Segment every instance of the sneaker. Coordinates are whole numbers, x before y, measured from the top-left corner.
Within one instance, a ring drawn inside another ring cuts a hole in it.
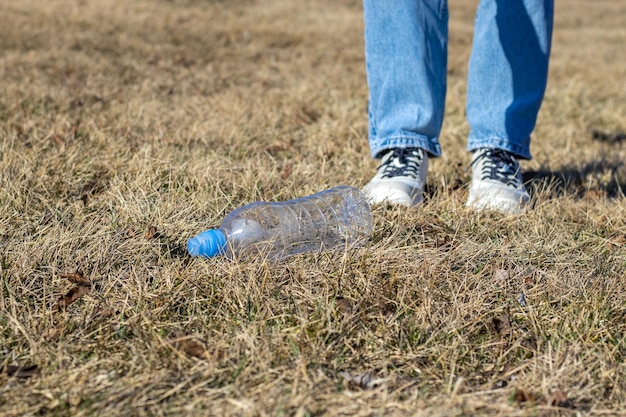
[[[423,190],[426,180],[428,165],[428,157],[425,151],[419,148],[394,148],[384,154],[376,174],[363,190],[372,204],[387,203],[402,205],[411,207],[423,202]]]
[[[471,208],[498,211],[505,214],[515,214],[523,210],[530,200],[530,196],[524,186],[519,164],[512,154],[500,149],[482,148],[475,151],[471,164],[472,170],[472,180],[466,205]]]

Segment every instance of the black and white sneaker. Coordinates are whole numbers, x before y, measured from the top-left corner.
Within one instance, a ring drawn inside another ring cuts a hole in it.
[[[387,203],[402,205],[411,207],[423,202],[423,190],[426,180],[428,165],[428,157],[425,151],[419,148],[394,148],[383,155],[380,165],[376,174],[363,190],[372,204]]]
[[[482,148],[475,151],[471,164],[472,170],[472,180],[466,205],[471,208],[498,211],[505,214],[515,214],[523,210],[531,199],[523,183],[520,166],[512,154],[500,149]]]

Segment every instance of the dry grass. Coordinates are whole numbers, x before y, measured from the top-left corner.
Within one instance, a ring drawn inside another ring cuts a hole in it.
[[[219,224],[226,212],[251,201],[293,198],[339,184],[363,185],[375,169],[366,144],[366,89],[362,47],[362,11],[358,0],[269,1],[167,0],[110,1],[28,0],[0,4],[0,273],[0,415],[239,415],[243,416],[498,415],[615,415],[623,413],[626,396],[626,280],[625,161],[626,101],[626,5],[618,1],[559,0],[549,88],[532,147],[535,159],[525,164],[535,205],[528,215],[508,219],[464,211],[469,157],[465,152],[464,91],[475,2],[452,2],[448,108],[442,141],[446,155],[432,163],[426,205],[415,211],[377,207],[371,244],[352,253],[300,255],[278,264],[190,259],[183,250],[187,237]]]

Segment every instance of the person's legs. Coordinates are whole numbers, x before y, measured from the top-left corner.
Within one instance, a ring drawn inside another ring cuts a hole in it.
[[[393,2],[378,0],[364,0],[366,70],[369,89],[369,143],[372,156],[383,159],[382,163],[393,167],[381,166],[378,173],[365,188],[375,202],[387,201],[408,205],[420,202],[428,164],[427,153],[433,156],[439,156],[441,151],[438,139],[443,119],[446,88],[448,17],[446,0],[398,0]]]
[[[467,104],[467,117],[471,128],[468,143],[468,150],[473,151],[480,148],[496,148],[504,150],[524,159],[530,159],[530,138],[544,94],[547,82],[553,18],[553,0],[482,0],[476,14],[472,52],[469,65]]]
[[[497,210],[508,213],[519,212],[530,199],[523,184],[519,164],[515,158],[530,159],[530,139],[544,94],[547,81],[553,19],[553,0],[481,0],[476,16],[472,54],[470,59],[467,100],[467,116],[470,127],[468,150],[474,152],[472,182],[467,206]]]
[[[400,0],[394,1],[364,0],[365,40],[365,51],[367,78],[369,89],[369,140],[372,157],[379,157],[382,151],[399,147],[415,147],[424,149],[437,157],[441,152],[438,140],[444,113],[446,82],[447,52],[447,4],[445,0]]]

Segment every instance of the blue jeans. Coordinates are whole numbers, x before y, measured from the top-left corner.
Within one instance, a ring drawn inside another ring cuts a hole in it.
[[[369,145],[373,157],[378,157],[383,150],[399,147],[416,147],[424,149],[432,156],[439,156],[441,152],[439,137],[443,120],[446,89],[448,25],[447,0],[364,0],[366,70],[369,89]],[[530,138],[546,88],[553,21],[554,0],[481,0],[476,15],[467,89],[467,117],[470,128],[468,147],[470,151],[484,147],[499,148],[510,152],[523,159],[530,159]]]

